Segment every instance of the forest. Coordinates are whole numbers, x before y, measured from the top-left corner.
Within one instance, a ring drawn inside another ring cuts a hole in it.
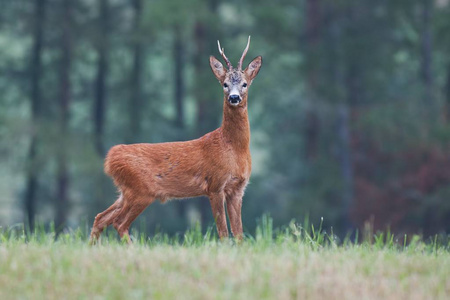
[[[245,65],[258,55],[263,56],[263,65],[249,92],[249,115],[251,127],[252,176],[243,201],[243,223],[245,232],[253,232],[261,216],[268,214],[277,227],[293,220],[319,222],[339,235],[369,226],[375,230],[390,230],[398,234],[415,233],[427,236],[450,232],[450,0],[444,0],[282,0],[278,1],[160,0],[2,0],[0,13],[0,226],[47,224],[54,223],[58,231],[86,224],[91,225],[94,217],[114,202],[117,193],[110,179],[103,173],[103,160],[109,148],[115,144],[168,142],[194,139],[219,127],[222,121],[223,93],[209,66],[209,55],[221,58],[216,45],[219,39],[233,65],[237,62],[251,34],[251,43]],[[209,202],[204,198],[151,204],[133,225],[151,234],[162,231],[169,234],[176,234],[199,223],[204,229],[214,223]]]

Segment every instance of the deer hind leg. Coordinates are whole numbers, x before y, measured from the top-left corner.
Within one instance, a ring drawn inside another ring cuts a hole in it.
[[[226,218],[224,203],[225,197],[223,192],[219,192],[221,193],[211,193],[209,196],[211,206],[214,218],[219,236],[220,240],[228,237],[228,229],[227,225]]]
[[[242,196],[243,196],[241,192],[237,192],[239,193],[233,194],[229,197],[227,197],[226,206],[227,204],[227,210],[230,222],[231,231],[232,231],[234,237],[238,240],[242,240],[243,236],[243,232],[241,212],[242,206]]]
[[[90,243],[93,244],[97,241],[100,235],[107,226],[111,225],[115,217],[120,211],[122,207],[123,203],[123,198],[121,194],[118,199],[107,209],[101,213],[98,214],[95,218],[90,237]]]
[[[130,245],[131,241],[129,234],[129,228],[132,223],[144,210],[148,206],[154,201],[154,198],[142,197],[136,197],[132,198],[124,199],[126,200],[124,205],[120,211],[115,217],[113,221],[113,226],[117,231],[121,239],[125,237]]]

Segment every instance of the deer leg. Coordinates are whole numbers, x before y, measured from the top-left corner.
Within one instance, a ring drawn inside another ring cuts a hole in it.
[[[238,240],[242,240],[243,236],[242,219],[241,215],[242,203],[242,196],[243,196],[241,192],[238,193],[233,195],[229,197],[227,197],[226,206],[227,204],[227,210],[230,222],[231,231],[232,231],[234,237]]]
[[[133,203],[129,203],[125,204],[121,211],[116,217],[113,223],[114,228],[116,229],[121,239],[125,237],[130,245],[131,244],[131,240],[129,236],[129,228],[132,223],[143,211],[148,205],[152,203],[154,199],[149,200],[141,198],[140,197],[139,201],[134,201]]]
[[[220,240],[228,237],[228,231],[225,212],[224,201],[225,197],[223,192],[219,192],[221,193],[213,193],[209,195],[210,202],[217,229],[219,236]]]
[[[110,207],[101,213],[97,214],[95,218],[90,237],[90,243],[93,244],[97,241],[100,235],[107,226],[111,225],[113,221],[115,216],[120,210],[122,206],[123,203],[122,194]]]

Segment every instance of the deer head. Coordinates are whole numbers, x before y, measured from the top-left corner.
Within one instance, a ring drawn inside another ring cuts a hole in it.
[[[215,76],[223,87],[224,91],[225,100],[227,104],[233,107],[239,107],[237,106],[245,107],[247,104],[247,96],[249,87],[261,68],[262,62],[262,56],[255,57],[250,64],[243,71],[242,68],[243,61],[249,48],[250,40],[250,36],[249,36],[247,45],[239,61],[237,68],[233,68],[229,60],[224,53],[224,49],[220,47],[220,42],[218,41],[219,52],[226,63],[228,69],[225,68],[220,61],[213,56],[210,56],[210,66]]]

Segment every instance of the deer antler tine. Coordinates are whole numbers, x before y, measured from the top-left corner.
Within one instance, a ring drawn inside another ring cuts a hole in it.
[[[248,41],[245,49],[244,50],[238,65],[238,69],[241,70],[242,70],[243,61],[248,51],[250,43],[250,35],[248,38]]]
[[[221,55],[222,53],[222,49],[220,43],[220,42],[218,39],[217,41],[219,52]]]
[[[229,60],[226,56],[224,52],[224,48],[221,48],[221,46],[219,40],[217,40],[219,51],[219,52],[225,61],[229,70],[233,69],[232,68],[231,62]]]

